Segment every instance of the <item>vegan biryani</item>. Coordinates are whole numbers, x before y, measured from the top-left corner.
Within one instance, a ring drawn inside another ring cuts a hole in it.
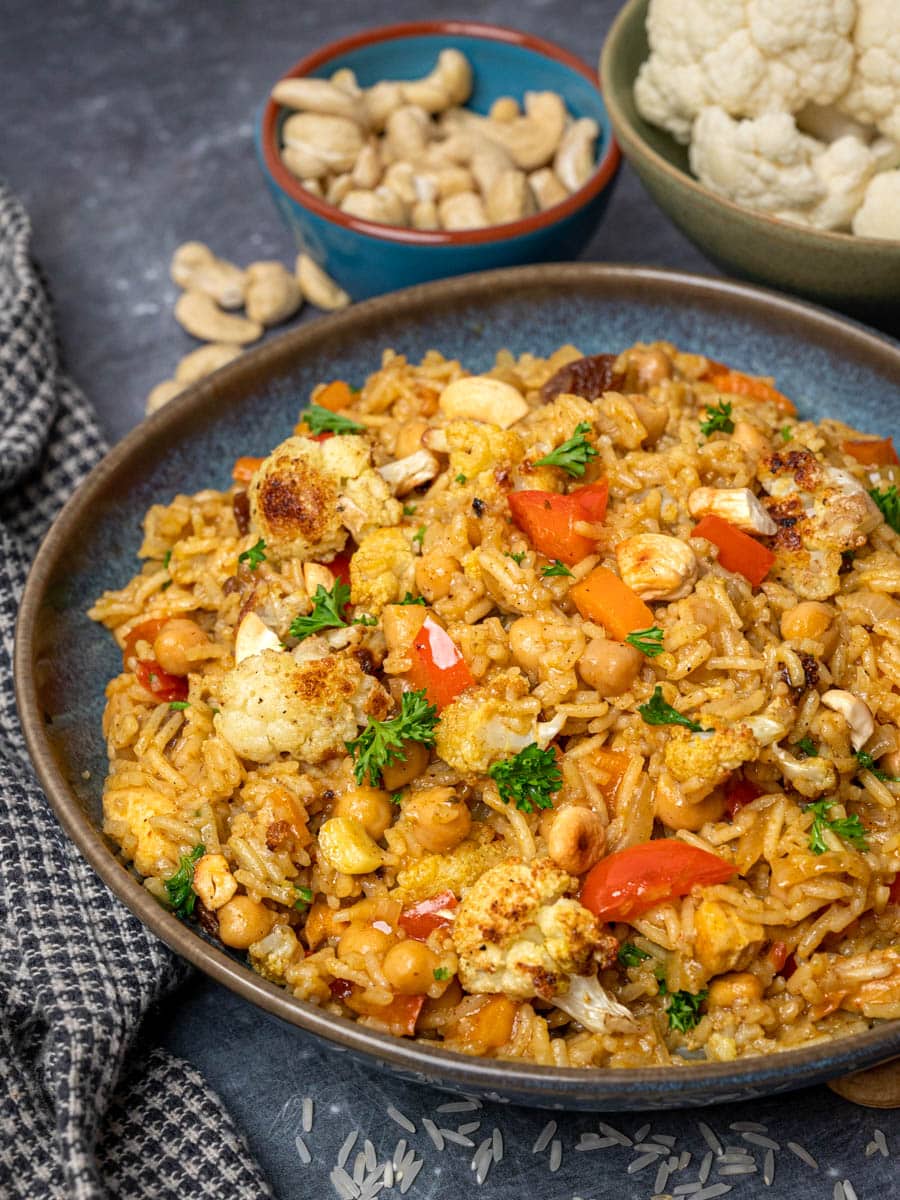
[[[900,1015],[900,467],[892,444],[833,421],[807,422],[773,383],[663,342],[587,357],[568,345],[546,359],[500,352],[491,371],[476,376],[431,350],[417,366],[391,350],[358,390],[339,380],[315,387],[293,433],[266,456],[233,463],[233,485],[153,505],[145,517],[140,574],[91,608],[123,650],[123,670],[106,686],[104,828],[156,898],[298,997],[381,1030],[464,1053],[560,1066],[630,1067],[739,1059],[852,1033]]]

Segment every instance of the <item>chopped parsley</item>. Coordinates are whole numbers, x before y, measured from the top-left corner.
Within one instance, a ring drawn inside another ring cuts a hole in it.
[[[391,797],[391,802],[396,805],[400,806],[402,802],[402,792],[397,791]]]
[[[404,741],[415,741],[431,747],[435,741],[434,730],[438,720],[436,706],[428,702],[425,690],[409,691],[402,693],[400,713],[388,720],[380,721],[370,717],[365,729],[357,738],[344,744],[355,761],[354,772],[357,783],[362,785],[367,777],[373,786],[378,786],[382,770],[396,762],[406,760]]]
[[[172,555],[172,549],[170,548],[166,550],[162,560],[163,566],[168,571]]]
[[[355,617],[351,623],[354,625],[369,627],[377,626],[378,622],[376,617],[364,613]]]
[[[300,413],[300,419],[305,422],[313,435],[329,432],[338,435],[365,433],[365,427],[343,416],[314,403]]]
[[[176,700],[174,701],[170,701],[169,705],[169,709],[175,711],[181,711],[190,707],[190,702],[183,700]]]
[[[621,943],[617,956],[619,963],[626,967],[634,967],[639,966],[641,962],[651,957],[649,953],[641,949],[633,943],[629,942]]]
[[[664,652],[663,640],[664,632],[662,628],[655,626],[635,631],[628,634],[625,640],[628,644],[637,649],[646,656],[652,658]]]
[[[329,591],[319,584],[313,597],[313,608],[309,614],[295,617],[289,629],[290,636],[298,640],[302,640],[325,629],[344,628],[348,624],[341,612],[350,599],[350,588],[340,580],[336,580],[333,588]]]
[[[238,562],[247,564],[250,570],[255,571],[262,562],[266,561],[266,556],[265,551],[266,543],[263,539],[259,539],[251,548],[241,553],[238,557]]]
[[[868,493],[882,513],[887,524],[896,532],[900,533],[900,494],[895,484],[882,491],[878,489],[873,489]]]
[[[301,912],[305,910],[312,901],[313,897],[313,890],[301,886],[294,884],[298,897],[293,906],[296,910]]]
[[[513,801],[519,810],[530,813],[538,809],[553,808],[552,795],[561,787],[562,777],[558,767],[555,752],[551,749],[541,750],[536,743],[532,743],[514,756],[495,763],[488,769],[488,775],[496,782],[501,800],[507,804]]]
[[[582,477],[585,473],[586,466],[599,452],[586,440],[585,435],[591,432],[591,424],[582,421],[576,427],[573,435],[549,454],[535,461],[535,466],[553,466],[560,467],[573,477]]]
[[[192,887],[195,866],[197,862],[205,853],[205,846],[199,843],[190,853],[180,857],[178,868],[174,874],[164,881],[166,892],[174,913],[179,917],[186,918],[193,914],[196,901],[196,896]]]
[[[900,782],[900,776],[894,776],[890,775],[876,767],[875,763],[876,761],[872,755],[864,751],[857,751],[855,756],[857,759],[861,768],[868,771],[877,779],[882,782]]]
[[[659,981],[659,990],[661,995],[668,996],[669,1002],[666,1007],[669,1029],[685,1033],[693,1029],[699,1022],[701,1018],[700,1007],[708,996],[708,989],[703,989],[696,994],[685,990],[669,993],[663,980]]]
[[[426,606],[427,604],[426,600],[424,596],[413,596],[408,590],[398,603],[403,606],[416,605]]]
[[[558,558],[552,563],[541,568],[541,575],[544,577],[573,577],[573,572],[564,564]]]
[[[807,735],[795,744],[795,748],[799,749],[806,757],[819,757],[818,749],[812,739]]]
[[[505,556],[511,558],[517,565],[521,565],[526,556],[526,552],[517,552],[519,553],[506,552]]]
[[[445,981],[449,979],[451,974],[449,969],[444,967],[440,967],[433,970],[433,976],[436,981]]]
[[[781,439],[786,443],[792,440],[793,432],[790,426],[785,425],[780,430]]]
[[[426,531],[426,526],[421,525],[413,536],[412,541],[418,544],[421,549]]]
[[[865,829],[857,814],[843,818],[829,819],[826,814],[828,809],[834,805],[835,801],[830,799],[823,799],[807,805],[805,810],[813,814],[813,820],[809,833],[809,848],[814,854],[819,855],[828,851],[829,847],[823,836],[826,830],[830,830],[855,848],[864,851],[868,850],[868,843]]]
[[[650,700],[637,708],[645,723],[649,725],[679,725],[688,729],[692,732],[713,732],[705,729],[700,724],[686,717],[664,701],[661,686],[657,685]]]
[[[467,478],[465,474],[459,473],[455,478],[456,482],[462,485],[467,482]]]
[[[715,406],[706,406],[707,420],[700,422],[700,430],[707,438],[713,433],[719,431],[727,433],[733,433],[735,427],[734,422],[731,418],[732,408],[732,403],[721,401]]]
[[[402,510],[404,516],[411,516],[415,514],[417,508],[416,504],[409,503],[405,503]]]

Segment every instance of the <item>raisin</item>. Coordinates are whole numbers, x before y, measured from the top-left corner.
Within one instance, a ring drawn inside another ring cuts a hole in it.
[[[234,494],[232,501],[233,513],[239,534],[243,536],[249,532],[250,524],[250,508],[249,499],[246,491],[239,491]]]
[[[607,391],[620,391],[625,384],[625,376],[614,369],[617,356],[610,354],[599,354],[581,358],[565,365],[546,382],[541,389],[542,400],[547,403],[560,393],[574,394],[588,400],[595,400]]]

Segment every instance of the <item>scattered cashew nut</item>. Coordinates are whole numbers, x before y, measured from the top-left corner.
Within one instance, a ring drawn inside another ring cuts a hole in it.
[[[257,322],[224,312],[209,295],[199,290],[189,289],[181,295],[175,305],[174,316],[187,332],[200,340],[242,345],[258,340],[263,334],[263,326]]]
[[[238,356],[242,352],[237,345],[215,342],[201,347],[189,353],[180,360],[175,370],[175,379],[183,388],[211,374]]]
[[[167,379],[156,385],[148,394],[145,404],[145,413],[148,415],[158,410],[183,391],[186,385],[173,379]]]
[[[245,307],[248,318],[265,326],[277,325],[294,315],[303,303],[302,291],[294,276],[278,261],[260,261],[248,265]]]
[[[305,299],[318,308],[328,311],[333,311],[347,307],[350,303],[350,297],[308,254],[300,253],[296,259],[295,275]]]
[[[553,168],[556,176],[569,192],[574,192],[585,184],[594,170],[596,141],[599,134],[599,125],[591,118],[582,118],[572,123],[563,135],[553,160]]]
[[[179,287],[201,291],[208,295],[222,308],[231,309],[242,307],[244,300],[245,275],[241,269],[226,260],[217,258],[205,244],[195,241],[182,244],[174,252],[170,268],[171,278]]]

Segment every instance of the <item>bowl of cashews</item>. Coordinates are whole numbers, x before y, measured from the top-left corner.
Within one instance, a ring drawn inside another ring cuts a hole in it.
[[[271,196],[299,246],[357,300],[445,276],[498,267],[576,257],[590,240],[606,208],[620,160],[595,74],[589,66],[558,46],[525,33],[473,21],[419,21],[369,30],[332,43],[296,63],[273,87],[258,125],[258,153]]]

